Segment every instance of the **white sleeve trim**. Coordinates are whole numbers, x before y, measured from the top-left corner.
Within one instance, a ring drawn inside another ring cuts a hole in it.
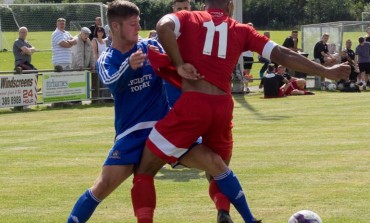
[[[174,15],[172,14],[168,14],[166,15],[162,18],[166,18],[172,20],[175,24],[174,32],[176,36],[177,39],[180,35],[181,34],[179,30],[180,30],[180,23],[179,19]]]
[[[269,60],[270,60],[271,53],[274,47],[278,45],[278,44],[273,41],[269,40],[271,41],[267,42],[263,49],[262,56],[263,57]]]

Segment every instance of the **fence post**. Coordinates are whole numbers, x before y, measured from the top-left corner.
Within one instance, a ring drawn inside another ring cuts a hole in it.
[[[92,98],[91,96],[92,101],[97,100],[99,98],[100,92],[100,84],[98,74],[96,71],[97,70],[92,70],[91,73],[91,82]]]

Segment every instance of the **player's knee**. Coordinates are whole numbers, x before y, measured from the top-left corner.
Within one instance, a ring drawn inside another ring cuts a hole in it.
[[[213,154],[209,154],[206,160],[206,162],[205,164],[207,169],[206,172],[208,172],[210,175],[215,176],[225,172],[226,171],[228,167],[227,166],[220,156],[214,153]]]

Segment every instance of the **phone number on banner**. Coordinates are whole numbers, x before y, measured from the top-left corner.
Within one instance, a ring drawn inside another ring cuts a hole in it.
[[[8,107],[19,106],[32,105],[36,104],[37,98],[37,80],[36,75],[27,75],[5,76],[0,76],[0,107]]]

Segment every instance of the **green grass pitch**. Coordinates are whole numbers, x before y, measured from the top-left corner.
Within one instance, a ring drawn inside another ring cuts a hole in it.
[[[243,186],[253,213],[267,223],[286,223],[289,217],[298,210],[307,209],[317,212],[325,223],[368,223],[370,218],[370,137],[370,91],[361,93],[317,92],[312,96],[294,96],[276,99],[263,99],[261,92],[257,91],[247,95],[236,95],[234,115],[234,150],[231,166]],[[113,106],[82,105],[63,109],[53,109],[40,106],[23,112],[15,112],[9,109],[0,109],[0,221],[6,223],[64,223],[76,200],[93,182],[100,172],[102,164],[113,142],[114,133],[113,124]],[[216,222],[216,212],[208,194],[208,188],[204,173],[196,170],[185,169],[172,169],[168,167],[161,170],[156,178],[157,202],[155,221],[161,223],[185,222],[204,223]],[[125,182],[99,206],[89,222],[94,223],[136,222],[133,213],[130,196],[131,178]],[[231,213],[235,223],[242,223],[241,219],[233,207]]]

